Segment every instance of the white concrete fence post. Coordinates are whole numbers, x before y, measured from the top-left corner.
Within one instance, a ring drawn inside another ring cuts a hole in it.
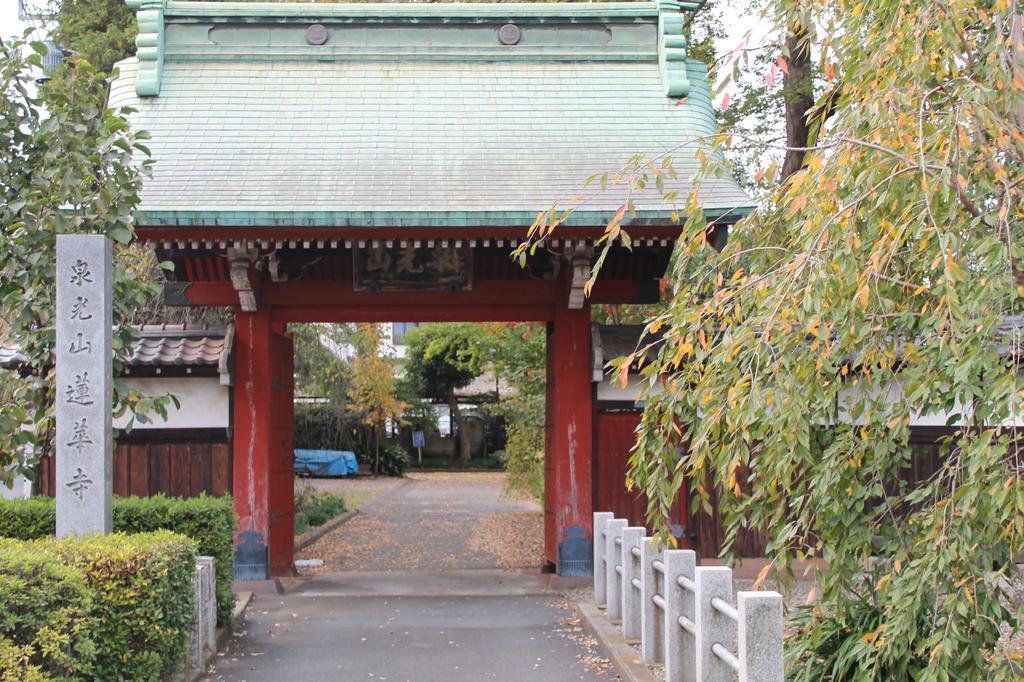
[[[697,567],[695,573],[696,647],[697,679],[703,682],[733,682],[735,670],[714,650],[716,645],[722,650],[733,652],[735,645],[735,635],[737,623],[713,605],[713,600],[717,599],[728,603],[732,602],[732,570],[726,567]]]
[[[641,616],[640,547],[645,536],[646,528],[642,527],[625,527],[622,532],[621,558],[622,572],[622,625],[623,637],[628,641],[635,641],[640,639],[641,633]]]
[[[654,602],[654,596],[660,594],[664,597],[664,591],[658,592],[662,583],[661,574],[655,567],[654,562],[663,560],[658,541],[649,537],[643,539],[641,547],[641,646],[643,661],[648,665],[654,665],[664,660],[664,630],[662,626],[661,610]]]
[[[628,521],[624,519],[612,519],[606,522],[607,533],[606,540],[606,592],[607,616],[611,622],[617,622],[621,620],[622,601],[621,558],[621,541],[622,531],[626,528]]]
[[[605,533],[607,522],[614,518],[614,514],[610,512],[594,512],[593,517],[593,546],[594,550],[593,563],[593,580],[595,605],[603,608],[606,604],[606,593],[607,587],[606,540]]]
[[[784,628],[783,599],[779,593],[773,591],[755,592],[737,592],[738,630],[738,658],[740,663],[739,682],[784,682],[783,632]]]
[[[610,512],[594,513],[594,601],[604,601],[607,619],[621,626],[624,639],[639,642],[644,663],[652,666],[664,660],[666,682],[731,682],[738,677],[739,682],[784,682],[784,620],[782,596],[772,591],[738,592],[733,603],[733,572],[728,567],[698,567],[695,551],[666,549],[642,527],[630,527],[627,520],[614,518]]]
[[[696,669],[696,640],[694,631],[683,626],[680,621],[695,628],[696,622],[695,594],[693,590],[696,566],[696,553],[691,550],[665,550],[663,554],[664,572],[664,611],[665,665],[666,679],[670,682],[701,680],[695,673]],[[681,584],[681,580],[691,586],[689,590]]]

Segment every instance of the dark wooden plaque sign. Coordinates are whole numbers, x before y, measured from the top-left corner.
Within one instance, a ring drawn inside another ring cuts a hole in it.
[[[471,252],[468,245],[456,246],[415,247],[411,242],[403,246],[396,242],[390,247],[384,244],[353,247],[353,265],[354,287],[357,291],[465,291],[472,289],[472,265]]]

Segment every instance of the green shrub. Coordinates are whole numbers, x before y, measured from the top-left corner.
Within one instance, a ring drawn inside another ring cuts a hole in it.
[[[81,570],[66,564],[56,557],[40,552],[37,544],[11,540],[0,540],[0,663],[4,679],[26,679],[37,673],[62,679],[86,679],[92,677],[92,665],[96,652],[90,629],[93,606],[92,593]],[[21,675],[12,676],[16,669]]]
[[[44,538],[54,535],[56,526],[56,511],[54,498],[45,497],[31,497],[33,498],[9,500],[0,498],[0,538],[9,538],[21,540],[32,540]]]
[[[401,445],[390,444],[382,447],[380,462],[381,473],[388,476],[402,476],[404,472],[411,462],[409,454]]]
[[[147,498],[114,498],[114,531],[129,533],[168,530],[180,533],[194,540],[201,555],[212,556],[215,560],[218,620],[222,625],[227,623],[233,610],[235,597],[231,590],[234,575],[233,562],[233,539],[236,523],[231,496],[213,497],[205,495],[187,499],[173,498],[161,495]],[[53,498],[35,497],[30,499],[8,500],[0,499],[0,537],[28,540],[40,539],[53,536],[55,532],[55,506]]]
[[[184,659],[194,613],[193,596],[193,578],[195,569],[196,543],[183,535],[162,530],[150,533],[98,535],[44,540],[35,543],[41,551],[53,554],[82,572],[93,594],[93,607],[90,627],[96,647],[92,678],[102,680],[161,680],[175,670]]]
[[[294,426],[293,435],[295,449],[311,449],[353,451],[358,453],[366,450],[366,438],[365,429],[359,416],[343,407],[338,407],[328,404],[297,404],[294,410]]]
[[[215,561],[216,590],[218,622],[223,625],[229,622],[234,606],[235,596],[231,589],[234,578],[234,550],[233,539],[236,528],[236,517],[231,496],[215,497],[204,495],[186,499],[166,497],[162,495],[144,498],[132,497],[115,499],[114,510],[114,527],[116,531],[135,533],[164,529],[179,533],[194,540],[200,555],[213,557]]]
[[[342,497],[329,493],[319,492],[311,488],[304,488],[296,496],[295,502],[296,510],[295,533],[300,534],[312,528],[322,525],[340,513],[346,511],[346,504]]]
[[[46,674],[36,665],[28,662],[31,655],[32,645],[19,646],[0,635],[0,682],[53,682],[57,679]]]

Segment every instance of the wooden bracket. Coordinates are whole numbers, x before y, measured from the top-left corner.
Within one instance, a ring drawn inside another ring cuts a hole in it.
[[[568,254],[571,265],[572,278],[568,303],[568,308],[574,310],[582,309],[586,298],[585,288],[586,282],[591,278],[591,262],[593,254],[593,248],[585,245],[577,245]]]
[[[233,288],[238,292],[239,302],[242,312],[257,312],[257,302],[250,275],[250,267],[258,258],[258,249],[245,249],[227,248],[227,256],[231,264],[230,277]]]

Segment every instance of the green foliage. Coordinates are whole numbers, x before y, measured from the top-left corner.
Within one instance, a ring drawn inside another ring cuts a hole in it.
[[[528,495],[539,501],[543,500],[545,487],[544,466],[545,457],[544,450],[544,432],[543,423],[538,425],[533,421],[512,421],[507,423],[506,430],[507,441],[505,449],[496,454],[505,465],[506,477],[505,489],[509,492]]]
[[[703,165],[692,195],[680,200],[686,217],[671,304],[648,323],[650,333],[665,333],[665,343],[645,368],[645,411],[632,461],[631,477],[650,500],[648,519],[663,530],[680,487],[689,485],[695,506],[709,508],[710,485],[717,489],[717,510],[727,526],[725,558],[740,529],[765,527],[772,565],[788,576],[794,559],[824,559],[829,569],[818,574],[821,612],[793,632],[789,648],[856,671],[832,677],[827,665],[800,667],[802,679],[866,679],[976,680],[1006,672],[1001,661],[991,659],[1001,623],[1016,629],[1000,580],[1014,570],[1011,558],[1024,550],[1024,495],[1016,433],[1005,425],[1020,417],[1019,323],[1024,295],[1024,200],[1023,20],[1019,8],[1004,0],[955,0],[938,11],[930,3],[773,0],[765,4],[778,29],[768,48],[780,70],[787,68],[793,26],[803,27],[828,92],[808,114],[814,146],[787,178],[773,158],[754,175],[767,191],[754,213],[737,224],[723,253],[709,249],[700,196],[704,181],[724,172],[723,153],[750,140],[724,133],[698,155]],[[895,487],[910,458],[910,422],[914,415],[948,413],[954,429],[941,443],[942,469],[928,480]],[[858,645],[852,631],[872,622],[875,626]],[[858,593],[866,579],[873,582],[869,604]],[[609,225],[610,242],[622,236],[618,223]],[[869,559],[878,565],[877,577],[864,575]],[[623,183],[647,182],[637,174]]]
[[[407,357],[405,369],[406,375],[420,396],[440,400],[448,400],[455,390],[466,386],[484,370],[479,354],[473,352],[480,336],[476,325],[461,323],[429,323],[409,330],[406,335]]]
[[[872,596],[852,595],[830,613],[825,613],[819,607],[810,605],[797,607],[791,615],[791,624],[794,629],[791,645],[786,649],[787,668],[791,670],[793,682],[804,682],[852,680],[919,680],[928,665],[928,653],[907,646],[902,657],[882,661],[872,650],[885,645],[884,613]],[[923,616],[919,624],[923,631],[929,627]],[[934,595],[926,595],[926,599],[934,606]]]
[[[335,409],[340,409],[345,402],[352,375],[350,364],[338,357],[338,351],[353,343],[353,330],[349,325],[327,324],[290,325],[289,329],[293,335],[295,363],[294,372],[296,394],[327,399]]]
[[[213,557],[215,564],[217,611],[218,622],[223,625],[229,622],[235,603],[235,596],[231,589],[234,578],[234,548],[233,539],[236,529],[236,517],[232,498],[228,496],[215,497],[204,495],[183,499],[163,496],[115,498],[114,511],[114,529],[119,532],[138,533],[154,531],[163,529],[184,535],[194,541],[199,555]]]
[[[318,491],[311,487],[305,487],[296,492],[295,503],[296,514],[295,523],[295,535],[301,534],[312,528],[320,526],[346,510],[346,504],[343,497],[329,493]]]
[[[92,665],[96,650],[90,628],[93,609],[93,596],[82,572],[53,556],[41,553],[36,545],[12,541],[0,542],[0,640],[7,653],[0,653],[0,667],[5,677],[16,669],[25,672],[32,669],[58,679],[86,679],[92,676]],[[15,649],[19,650],[10,662],[3,659]]]
[[[27,662],[32,654],[32,644],[19,646],[5,637],[0,636],[0,682],[53,682],[57,679],[45,673],[36,665]]]
[[[0,312],[5,340],[14,340],[28,359],[21,368],[22,376],[5,388],[6,400],[0,421],[0,475],[5,481],[34,462],[19,462],[15,455],[31,444],[35,458],[53,454],[54,414],[54,322],[55,240],[57,233],[105,234],[115,241],[119,254],[134,237],[133,220],[143,176],[149,169],[150,161],[135,162],[134,152],[145,158],[144,134],[130,131],[123,113],[106,108],[107,81],[84,61],[72,61],[62,77],[37,90],[32,82],[31,68],[38,68],[45,46],[33,43],[34,53],[25,58],[21,40],[0,46],[0,224],[5,228],[0,234]],[[126,324],[140,304],[160,291],[156,283],[146,283],[120,263],[114,268],[115,376],[119,374],[130,348],[131,331]],[[147,411],[164,417],[171,398],[143,398],[115,381],[114,412],[148,421]]]
[[[389,444],[382,447],[380,467],[383,474],[389,476],[402,476],[411,463],[410,456],[404,447],[394,444]]]
[[[192,588],[196,554],[195,543],[183,536],[165,530],[134,535],[113,534],[104,536],[74,537],[37,541],[40,551],[53,554],[82,572],[93,593],[92,633],[96,646],[93,679],[118,680],[163,680],[184,660],[194,610]]]
[[[179,533],[193,540],[200,555],[214,557],[217,587],[218,623],[227,623],[233,610],[235,597],[231,589],[233,578],[234,535],[236,520],[231,496],[211,497],[206,495],[185,499],[171,498],[161,495],[145,498],[114,498],[114,530],[123,533],[139,533],[163,529]],[[55,504],[52,498],[34,497],[27,499],[8,500],[0,499],[0,537],[30,540],[51,537],[55,532]]]
[[[135,39],[137,32],[137,24],[134,14],[127,6],[124,0],[59,0],[59,8],[56,14],[56,28],[53,39],[64,49],[70,50],[93,65],[100,73],[107,74],[112,71],[114,63],[135,53]]]
[[[300,449],[347,450],[359,454],[373,448],[366,441],[360,416],[346,409],[344,405],[338,406],[331,404],[300,403],[295,405],[294,418],[294,448]]]
[[[5,611],[0,617],[0,662],[16,662],[16,671],[2,670],[5,679],[40,679],[37,674],[51,675],[55,679],[162,680],[183,662],[193,615],[192,583],[195,567],[195,542],[167,530],[133,535],[113,534],[30,541],[0,540],[0,599]]]

